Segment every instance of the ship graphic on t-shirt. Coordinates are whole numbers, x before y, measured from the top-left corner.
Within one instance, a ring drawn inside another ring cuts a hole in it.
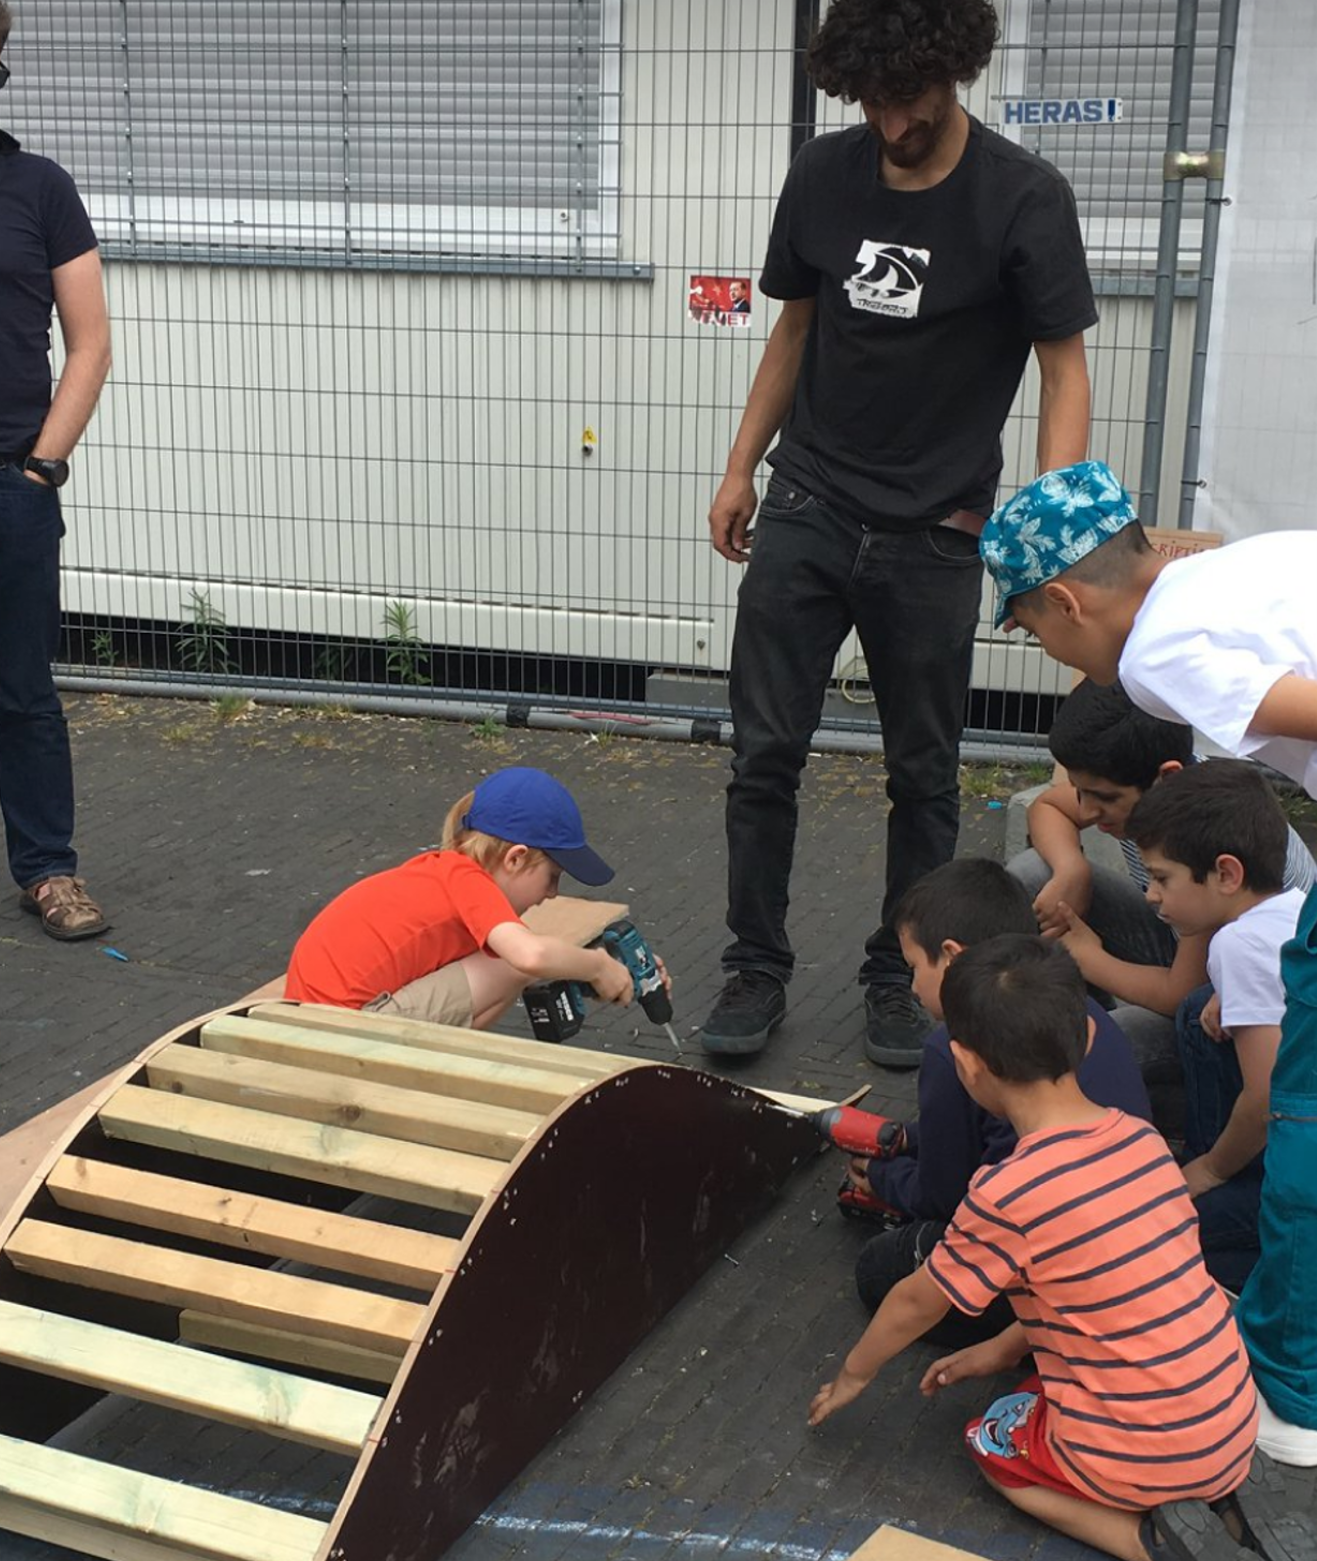
[[[902,245],[866,239],[862,242],[856,258],[861,268],[843,284],[854,308],[899,318],[914,318],[918,315],[931,252]]]

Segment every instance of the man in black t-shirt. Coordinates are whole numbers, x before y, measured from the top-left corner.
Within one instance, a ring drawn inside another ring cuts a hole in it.
[[[67,728],[51,672],[59,635],[59,544],[64,531],[58,491],[69,475],[68,460],[91,415],[109,367],[109,332],[96,238],[72,181],[54,162],[23,152],[15,138],[0,130],[0,802],[9,867],[21,891],[20,905],[38,916],[46,933],[63,941],[92,936],[109,925],[76,873],[72,766]],[[66,353],[58,391],[51,395],[50,332],[52,309],[57,309]],[[11,24],[10,7],[0,0],[0,54],[7,42]],[[0,58],[0,86],[8,81],[9,69]]]
[[[866,123],[809,141],[792,165],[780,198],[760,287],[782,303],[709,519],[714,549],[748,568],[740,590],[731,672],[734,753],[727,805],[729,884],[727,983],[703,1029],[704,1048],[715,1055],[756,1053],[783,1016],[793,957],[785,927],[800,778],[838,648],[853,628],[863,644],[882,729],[890,807],[883,919],[867,943],[859,980],[866,990],[866,1055],[878,1064],[915,1067],[929,1019],[914,999],[888,914],[908,885],[953,856],[959,823],[958,752],[982,589],[976,537],[992,505],[1002,463],[1000,433],[1032,350],[1041,376],[1037,464],[1042,471],[1083,458],[1087,444],[1089,388],[1082,332],[1097,320],[1072,193],[1058,171],[974,121],[957,102],[956,87],[977,77],[996,43],[997,20],[990,0],[835,0],[807,55],[812,81],[827,94],[860,103]],[[756,530],[754,472],[780,430]]]

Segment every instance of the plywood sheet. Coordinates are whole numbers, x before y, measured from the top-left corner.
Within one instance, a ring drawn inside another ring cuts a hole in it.
[[[604,1081],[567,1104],[517,1163],[502,1196],[487,1205],[380,1415],[389,1436],[368,1445],[319,1561],[434,1561],[538,1451],[773,1197],[792,1168],[819,1153],[819,1136],[805,1119],[776,1107],[755,1092],[694,1070],[654,1064]],[[619,1165],[661,1165],[661,1175],[619,1177],[600,1170]]]

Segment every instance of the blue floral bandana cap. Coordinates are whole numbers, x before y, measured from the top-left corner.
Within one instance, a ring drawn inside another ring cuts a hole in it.
[[[1009,600],[1054,579],[1137,519],[1132,500],[1112,470],[1100,461],[1085,461],[1043,474],[995,511],[986,524],[980,538],[980,553],[998,588],[994,627],[1002,628],[1010,620]]]

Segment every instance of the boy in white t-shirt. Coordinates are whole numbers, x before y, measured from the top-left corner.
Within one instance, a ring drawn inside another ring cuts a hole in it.
[[[1272,532],[1171,561],[1153,550],[1118,479],[1105,463],[1087,461],[1043,475],[998,510],[983,529],[979,548],[997,586],[997,627],[1024,627],[1051,655],[1105,685],[1119,681],[1135,704],[1151,715],[1192,726],[1230,752],[1267,763],[1317,796],[1317,531]]]
[[[1271,1075],[1280,1041],[1285,1002],[1280,970],[1280,948],[1293,937],[1304,895],[1283,887],[1288,824],[1268,781],[1257,765],[1223,759],[1172,774],[1145,793],[1130,814],[1126,833],[1136,842],[1148,872],[1148,903],[1181,937],[1208,936],[1207,970],[1215,996],[1200,1018],[1190,999],[1177,1017],[1177,1035],[1185,1081],[1186,1182],[1198,1210],[1205,1261],[1214,1278],[1236,1294],[1242,1289],[1258,1256],[1258,1221]]]

